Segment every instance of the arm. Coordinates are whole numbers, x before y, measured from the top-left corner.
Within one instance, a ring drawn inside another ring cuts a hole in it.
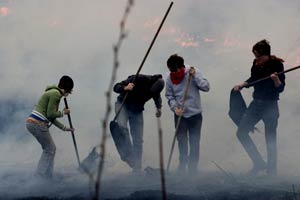
[[[161,109],[162,105],[162,99],[160,94],[157,94],[153,96],[153,98],[155,105],[157,109]]]
[[[48,104],[46,114],[46,118],[49,119],[54,119],[56,118],[61,117],[63,116],[63,112],[62,111],[58,111],[58,108],[60,100],[60,96],[58,93],[57,95],[53,94],[54,95],[50,95]]]
[[[60,122],[56,119],[52,122],[57,128],[58,128],[64,131],[66,130],[66,126]]]
[[[161,96],[162,95],[158,94],[153,97],[153,98],[156,108],[157,108],[156,113],[156,117],[160,117],[161,116],[161,112],[162,102]]]
[[[170,79],[167,79],[166,84],[166,91],[165,96],[167,99],[168,100],[168,104],[170,108],[174,113],[175,111],[176,106],[177,108],[177,104],[173,90],[171,86],[172,82],[171,84]]]
[[[60,100],[60,95],[56,94],[58,95],[52,94],[54,95],[50,95],[47,110],[47,116],[46,116],[51,122],[52,123],[58,128],[64,131],[65,131],[66,127],[65,125],[64,125],[55,118],[62,117],[63,115],[63,111],[58,111],[58,108]]]
[[[207,79],[204,78],[199,69],[192,67],[190,69],[190,75],[194,76],[193,77],[193,79],[199,89],[200,90],[206,92],[208,92],[210,88],[210,85]]]
[[[251,75],[247,80],[240,84],[236,85],[235,85],[233,89],[235,90],[233,91],[239,91],[243,89],[247,84],[252,82],[254,81],[253,74],[254,73],[253,70],[254,63],[253,61],[253,65],[251,69]],[[245,87],[247,88],[251,87],[249,86]]]
[[[276,72],[270,75],[271,79],[274,81],[274,85],[276,89],[279,93],[283,92],[285,87],[285,75],[283,73],[279,75],[277,75],[277,71],[278,72],[284,71],[284,68],[282,63],[280,63],[277,68],[278,68]]]
[[[133,79],[132,81],[132,76],[129,77],[125,80],[118,83],[114,85],[114,89],[113,87],[114,92],[119,93],[124,93],[126,91],[125,88],[129,83],[132,83]]]
[[[244,86],[248,84],[248,82],[243,82],[243,83],[236,85],[235,85],[233,89],[235,90],[233,91],[240,91]]]

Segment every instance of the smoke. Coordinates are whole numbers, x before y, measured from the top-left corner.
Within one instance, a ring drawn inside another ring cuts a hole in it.
[[[25,129],[24,122],[37,100],[47,85],[56,84],[61,76],[65,74],[73,77],[75,84],[73,93],[68,99],[81,159],[85,157],[95,145],[99,144],[101,136],[101,122],[105,109],[105,101],[104,94],[107,88],[112,68],[112,45],[117,40],[118,26],[126,1],[72,0],[51,0],[46,1],[32,0],[1,0],[0,5],[0,104],[1,112],[0,173],[1,177],[13,172],[6,171],[14,169],[18,175],[24,169],[25,177],[34,171],[41,152],[40,146]],[[227,115],[229,104],[229,93],[232,87],[248,78],[253,57],[251,50],[253,43],[265,38],[271,42],[272,53],[286,60],[285,68],[293,67],[300,64],[299,19],[300,1],[293,0],[287,1],[273,0],[261,1],[257,0],[247,1],[232,0],[228,1],[204,0],[175,0],[174,5],[156,42],[145,63],[141,73],[148,74],[160,73],[167,77],[166,59],[175,52],[184,57],[185,63],[198,67],[211,84],[211,92],[201,94],[204,120],[202,130],[200,153],[200,169],[205,172],[218,170],[210,161],[215,161],[231,173],[242,173],[251,167],[251,163],[235,136],[236,128]],[[120,68],[116,79],[120,81],[135,73],[170,2],[166,1],[152,1],[140,0],[135,2],[127,23],[128,35],[120,52]],[[299,175],[297,156],[300,129],[298,125],[300,115],[298,84],[300,71],[294,71],[287,75],[286,88],[280,99],[280,118],[278,132],[279,174],[284,176]],[[156,124],[154,103],[150,101],[145,105],[144,118],[144,149],[143,166],[158,167],[158,134],[155,128]],[[76,158],[70,134],[63,132],[52,126],[50,130],[57,146],[56,171],[66,172],[68,168],[76,171]],[[111,174],[126,173],[131,170],[120,160],[113,143],[109,137],[107,147],[107,161],[104,173]],[[169,109],[166,100],[163,95],[163,108],[164,156],[168,156],[174,132],[173,115]],[[257,133],[252,136],[265,157],[264,135]],[[247,89],[242,91],[248,103],[251,99],[251,89]],[[173,170],[178,162],[178,152],[176,146],[172,166]],[[63,123],[68,124],[67,119],[61,119]],[[263,126],[259,123],[258,127],[263,131]],[[114,94],[113,99],[118,95]]]

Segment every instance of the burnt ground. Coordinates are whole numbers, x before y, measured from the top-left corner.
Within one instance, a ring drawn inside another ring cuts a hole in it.
[[[300,177],[282,177],[270,178],[263,174],[255,177],[239,175],[230,175],[219,172],[211,172],[198,175],[181,177],[174,174],[167,175],[167,195],[168,199],[181,200],[259,200],[293,200],[300,199],[300,192],[298,193],[300,186]],[[1,173],[0,192],[0,199],[10,200],[11,199],[25,200],[54,199],[58,200],[73,199],[71,200],[91,199],[92,188],[89,186],[89,182],[87,176],[74,169],[73,171],[68,170],[54,176],[52,180],[44,180],[38,179],[28,172],[11,170],[5,173]],[[151,176],[144,173],[139,175],[127,174],[106,174],[103,178],[101,192],[101,199],[112,200],[138,200],[136,199],[152,200],[161,199],[160,184],[160,177],[155,174]]]

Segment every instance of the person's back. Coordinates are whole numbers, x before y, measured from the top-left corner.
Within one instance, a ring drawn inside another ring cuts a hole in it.
[[[61,97],[62,97],[62,93],[58,87],[54,85],[52,86],[48,86],[43,94],[38,101],[34,108],[34,110],[40,113],[48,119],[50,120],[48,121],[52,121],[56,118],[61,116],[61,113],[57,112],[58,110],[57,104],[58,105],[59,105]]]
[[[132,167],[134,172],[140,172],[142,165],[143,139],[143,128],[144,124],[143,117],[144,104],[152,98],[154,100],[157,111],[156,110],[156,115],[158,118],[161,114],[161,110],[162,102],[160,94],[164,87],[164,82],[161,75],[146,75],[140,74],[136,79],[134,75],[128,77],[127,79],[115,84],[114,89],[115,92],[120,94],[117,99],[115,106],[115,112],[119,114],[116,116],[116,120],[119,126],[125,129],[124,134],[128,139],[129,133],[127,126],[128,121],[130,125],[130,133],[132,140],[132,145],[133,146],[129,145],[128,149],[132,149],[133,155],[127,155],[127,157],[132,157],[133,161],[127,161],[130,159],[122,157],[122,153],[119,152],[121,159],[128,163],[130,167]],[[126,95],[126,98],[123,106],[122,103]]]
[[[116,84],[114,87],[114,91],[121,94],[118,97],[118,102],[122,102],[124,97],[125,97],[127,91],[124,90],[124,87],[129,83],[133,83],[134,80],[134,88],[129,92],[124,104],[125,104],[126,108],[134,112],[140,112],[144,110],[144,106],[146,102],[150,100],[152,98],[154,98],[155,102],[160,96],[161,87],[163,88],[164,84],[162,81],[162,75],[159,74],[155,75],[148,75],[140,74],[136,79],[134,74],[130,76],[125,80],[121,82]],[[160,88],[156,90],[152,90],[153,87],[158,80]]]

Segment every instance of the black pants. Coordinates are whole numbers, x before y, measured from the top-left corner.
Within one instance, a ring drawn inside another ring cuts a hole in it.
[[[179,151],[179,165],[178,169],[181,171],[185,170],[187,164],[188,164],[189,172],[192,173],[192,172],[196,172],[199,159],[200,137],[201,133],[202,119],[202,115],[201,113],[188,118],[181,117],[180,124],[178,129],[177,136]],[[176,125],[179,117],[175,114],[175,127]],[[188,154],[188,142],[190,147],[189,156]]]
[[[237,132],[237,136],[253,163],[254,167],[264,165],[264,162],[261,155],[258,151],[249,134],[250,130],[261,120],[263,120],[265,127],[265,137],[267,149],[267,170],[268,174],[277,174],[277,142],[276,137],[277,133],[276,131],[278,123],[279,114],[278,103],[277,101],[266,101],[254,99],[249,106],[244,115],[241,121]]]

